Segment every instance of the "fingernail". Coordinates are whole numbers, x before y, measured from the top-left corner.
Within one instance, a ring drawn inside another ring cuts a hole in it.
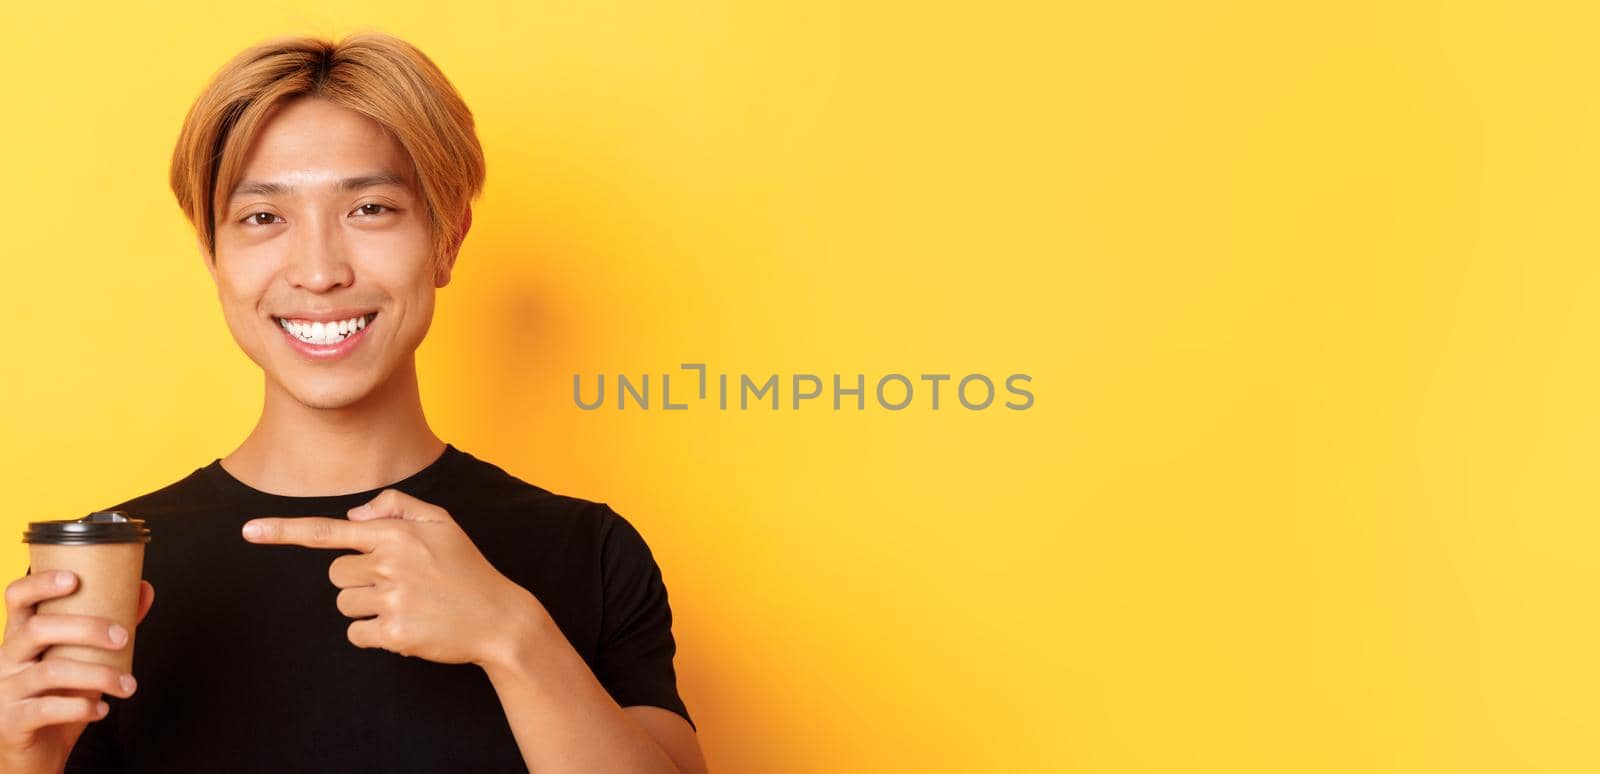
[[[70,586],[73,582],[72,573],[65,571],[59,571],[55,573],[54,582],[56,586],[63,588]]]
[[[136,689],[136,682],[132,675],[123,675],[120,679],[120,683],[124,692],[131,693]]]
[[[247,523],[243,528],[244,537],[251,538],[261,537],[262,529],[260,525],[253,523]]]
[[[107,703],[101,700],[97,705],[96,710],[98,716],[104,716],[109,712],[109,707]]]
[[[114,645],[120,647],[127,641],[128,634],[125,628],[117,624],[113,624],[109,630],[109,637]]]

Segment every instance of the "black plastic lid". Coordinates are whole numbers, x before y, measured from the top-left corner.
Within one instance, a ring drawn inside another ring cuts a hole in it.
[[[23,543],[65,545],[84,545],[149,542],[150,530],[145,527],[142,519],[132,518],[124,511],[102,511],[92,513],[80,519],[31,522],[23,535]]]

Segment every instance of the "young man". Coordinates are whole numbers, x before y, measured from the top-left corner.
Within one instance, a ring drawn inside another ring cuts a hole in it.
[[[37,602],[72,592],[76,578],[28,574],[7,586],[8,627],[0,651],[0,772],[540,772],[704,772],[693,724],[676,689],[670,607],[661,573],[640,533],[607,505],[547,492],[442,441],[429,429],[420,400],[413,353],[429,328],[436,289],[446,286],[484,176],[483,160],[468,109],[430,59],[399,39],[366,32],[340,42],[287,38],[248,49],[223,68],[190,110],[174,154],[171,185],[193,223],[231,334],[265,375],[260,422],[236,450],[163,488],[112,507],[147,520],[150,530],[132,681],[109,666],[38,657],[56,642],[122,648],[131,636],[104,619],[35,613]],[[74,688],[105,692],[107,703],[62,694]]]

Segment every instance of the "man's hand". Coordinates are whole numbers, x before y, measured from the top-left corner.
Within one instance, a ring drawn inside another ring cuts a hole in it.
[[[76,743],[89,723],[101,720],[102,693],[128,699],[137,688],[130,675],[112,666],[62,657],[42,658],[42,653],[54,644],[83,645],[113,650],[125,647],[131,634],[111,620],[89,616],[37,613],[37,604],[77,592],[80,578],[69,570],[30,573],[11,582],[4,591],[8,618],[3,640],[0,644],[0,773],[27,774],[61,771]],[[142,622],[154,602],[154,587],[149,581],[142,579],[135,623]]]
[[[495,570],[445,509],[388,488],[370,502],[347,511],[348,520],[324,517],[258,518],[244,524],[243,536],[252,543],[354,549],[363,553],[340,556],[330,564],[329,579],[341,589],[336,602],[341,614],[359,619],[349,625],[348,640],[361,648],[376,647],[437,662],[487,664],[507,657],[531,631],[555,624],[536,597]]]

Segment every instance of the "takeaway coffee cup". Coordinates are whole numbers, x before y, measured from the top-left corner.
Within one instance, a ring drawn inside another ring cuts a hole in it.
[[[120,511],[102,511],[74,520],[30,522],[23,538],[29,549],[31,574],[68,569],[78,576],[78,585],[71,594],[43,601],[36,606],[37,613],[98,616],[118,623],[128,632],[129,640],[123,647],[114,650],[76,645],[56,644],[47,649],[41,658],[64,657],[114,666],[126,672],[131,671],[144,552],[151,534],[142,521]]]

